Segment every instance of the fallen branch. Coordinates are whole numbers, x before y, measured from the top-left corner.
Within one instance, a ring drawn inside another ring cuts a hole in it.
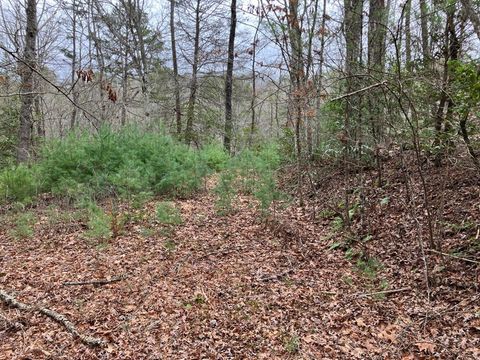
[[[24,325],[21,323],[17,321],[14,321],[9,319],[5,316],[1,314],[0,315],[0,323],[4,322],[4,328],[9,329],[11,329],[20,330],[24,328]]]
[[[27,311],[37,311],[42,314],[49,317],[60,324],[64,326],[74,337],[78,337],[84,344],[94,347],[104,345],[104,341],[98,338],[91,337],[83,334],[79,332],[76,328],[65,316],[47,308],[36,306],[29,305],[18,301],[12,296],[0,289],[0,298],[5,304],[14,308]]]
[[[445,256],[453,258],[467,262],[475,264],[480,264],[480,262],[466,258],[451,254],[445,253],[432,249],[427,249],[427,251]]]
[[[394,289],[368,293],[360,293],[352,294],[352,296],[357,297],[364,297],[378,295],[384,295],[402,292],[409,291],[412,289],[409,287],[406,288]]]
[[[93,285],[97,286],[100,285],[104,285],[121,281],[127,278],[127,276],[125,275],[121,275],[121,276],[110,278],[112,279],[103,279],[93,280],[81,281],[65,282],[61,285],[68,286],[74,286],[89,285]]]

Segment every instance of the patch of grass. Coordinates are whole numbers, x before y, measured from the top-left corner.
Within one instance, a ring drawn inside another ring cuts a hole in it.
[[[343,276],[342,276],[341,280],[346,284],[349,286],[353,286],[354,282],[351,276],[347,276],[345,275]]]
[[[323,209],[318,215],[320,218],[325,219],[329,219],[335,216],[335,212],[334,211],[327,208],[325,209]]]
[[[108,249],[109,245],[109,243],[104,241],[99,243],[95,246],[95,247],[97,251],[104,251]]]
[[[454,233],[457,234],[457,233],[469,231],[475,229],[477,225],[472,221],[463,221],[460,223],[453,223],[445,222],[443,223],[445,227]]]
[[[0,203],[5,203],[14,201],[24,204],[29,204],[37,194],[40,186],[39,184],[38,167],[34,166],[29,167],[25,165],[21,164],[17,166],[4,169],[0,171]]]
[[[176,207],[174,203],[170,202],[160,202],[156,208],[156,219],[161,223],[167,225],[180,225],[183,221],[180,212]]]
[[[145,228],[147,227],[143,228],[140,231],[141,236],[145,238],[151,237],[155,234],[155,230],[154,230],[150,228]]]
[[[81,211],[70,210],[68,211],[63,211],[53,206],[49,206],[47,209],[45,214],[48,220],[49,225],[56,225],[74,222],[75,221],[83,220],[85,217],[85,213]]]
[[[160,236],[167,238],[171,237],[173,233],[173,229],[170,227],[162,227],[164,228],[160,228],[158,232]]]
[[[335,242],[330,245],[328,249],[332,251],[333,250],[339,249],[343,247],[345,244],[344,242],[340,241],[336,242]]]
[[[137,194],[134,194],[130,196],[130,203],[133,209],[137,209],[138,210],[143,208],[148,201],[150,201],[153,197],[153,193],[148,191],[142,191]]]
[[[234,209],[233,203],[237,194],[253,195],[258,201],[261,214],[264,216],[268,215],[271,209],[275,207],[278,201],[286,197],[278,188],[277,184],[276,171],[279,167],[281,162],[279,148],[275,143],[269,143],[252,150],[246,149],[233,158],[226,164],[225,169],[221,172],[218,184],[214,190],[217,196],[216,208],[219,215],[225,215],[231,213]]]
[[[110,216],[103,211],[103,209],[94,204],[92,204],[89,209],[89,218],[87,223],[88,229],[85,234],[88,237],[94,239],[106,240],[112,237],[112,232],[111,228],[112,220]]]
[[[356,266],[362,275],[370,279],[375,279],[377,276],[378,271],[380,271],[383,267],[379,260],[375,259],[376,258],[371,257],[364,259],[361,257],[357,259]]]
[[[344,227],[344,223],[343,219],[339,216],[337,216],[332,220],[331,224],[331,228],[332,226],[333,231],[337,232],[341,231]]]
[[[164,245],[164,248],[169,252],[173,252],[176,248],[176,243],[174,241],[169,239],[170,240],[166,240],[163,245]]]
[[[377,292],[378,291],[383,291],[388,290],[389,286],[390,287],[389,283],[386,279],[382,279],[379,284]],[[374,299],[379,300],[383,300],[386,298],[386,294],[382,293],[380,293],[374,295]]]
[[[297,353],[299,352],[300,348],[300,340],[297,334],[291,334],[287,336],[286,336],[284,340],[284,347],[287,352],[292,354]]]
[[[76,202],[86,199],[95,200],[114,196],[129,200],[133,207],[141,207],[154,195],[161,194],[175,196],[188,196],[202,187],[204,178],[210,173],[222,168],[228,157],[219,146],[212,145],[197,151],[161,132],[146,132],[134,127],[126,127],[117,131],[104,127],[94,134],[73,132],[65,138],[49,140],[39,150],[38,160],[35,164],[11,166],[0,170],[0,203],[10,203],[16,201],[28,204],[39,194],[48,192],[58,197]]]
[[[199,293],[197,294],[196,294],[194,299],[193,300],[194,303],[200,305],[204,304],[206,303],[206,299],[205,296]]]
[[[16,219],[14,221],[14,226],[11,230],[11,236],[17,239],[24,239],[32,237],[34,234],[34,229],[33,227],[35,222],[35,218],[34,214],[30,212],[27,212],[16,215]]]

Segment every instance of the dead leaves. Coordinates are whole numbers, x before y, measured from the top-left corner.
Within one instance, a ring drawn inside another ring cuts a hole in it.
[[[94,73],[92,69],[80,69],[76,71],[77,77],[81,80],[86,83],[92,82],[94,78]]]
[[[415,344],[420,352],[427,354],[434,354],[435,350],[435,344],[431,342],[419,342]]]
[[[472,290],[462,289],[461,295],[471,300],[461,301],[459,292],[450,288],[438,288],[439,296],[428,303],[419,289],[422,279],[417,279],[411,243],[387,242],[393,220],[397,221],[402,215],[394,213],[398,195],[389,193],[390,205],[378,213],[377,235],[368,245],[386,267],[382,273],[392,289],[411,287],[414,291],[400,292],[388,298],[352,296],[328,296],[330,288],[337,294],[375,294],[379,284],[366,282],[341,250],[328,250],[327,243],[340,240],[326,222],[314,223],[308,209],[292,207],[281,212],[279,217],[261,224],[247,197],[239,198],[238,211],[231,216],[217,217],[213,197],[206,193],[178,203],[186,223],[167,233],[148,221],[148,216],[141,216],[124,229],[109,247],[100,251],[83,240],[82,220],[75,220],[74,227],[58,222],[37,224],[36,235],[26,244],[12,244],[0,230],[1,284],[10,289],[22,289],[22,299],[45,301],[69,316],[81,329],[108,339],[108,346],[102,350],[85,350],[56,325],[31,315],[24,321],[22,331],[6,331],[0,326],[0,358],[47,357],[44,351],[53,357],[124,359],[151,358],[245,358],[285,359],[291,357],[318,359],[379,359],[478,358],[479,307]],[[133,274],[128,279],[103,286],[61,286],[63,282],[73,279],[109,279],[121,273]],[[333,189],[342,188],[335,177],[329,188],[322,190],[327,198],[334,198]],[[7,322],[19,321],[11,309],[2,309]],[[166,253],[165,241],[172,241],[176,248]],[[154,212],[154,204],[148,204],[144,212]],[[441,314],[436,318],[426,317],[427,308],[430,314]],[[372,246],[377,237],[383,246]],[[55,344],[59,344],[63,352],[59,355]],[[151,230],[147,236],[141,231],[146,228]],[[298,355],[289,352],[298,348]],[[405,239],[410,234],[407,225]]]
[[[398,343],[397,342],[397,339],[400,328],[398,325],[389,324],[391,325],[384,326],[377,335],[377,337],[383,340],[385,340],[394,344]]]

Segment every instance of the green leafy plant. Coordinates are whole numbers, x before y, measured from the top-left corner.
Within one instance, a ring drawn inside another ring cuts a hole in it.
[[[284,347],[286,351],[293,354],[293,353],[297,353],[300,349],[300,340],[297,334],[292,334],[287,336],[286,337],[284,341]]]
[[[167,240],[164,242],[164,246],[166,250],[170,252],[174,251],[176,247],[176,243],[172,240]]]
[[[124,128],[115,132],[106,126],[94,135],[86,133],[72,133],[65,138],[48,141],[39,149],[39,161],[33,165],[20,165],[0,170],[0,202],[10,202],[14,201],[29,202],[40,192],[49,192],[56,196],[71,199],[75,202],[82,202],[114,196],[120,196],[132,200],[135,206],[142,206],[142,202],[157,194],[164,194],[176,196],[188,196],[201,187],[205,176],[214,169],[220,169],[227,156],[215,145],[208,146],[201,154],[161,132],[143,132],[136,128]]]
[[[212,142],[203,147],[200,152],[200,158],[205,165],[212,171],[219,171],[223,170],[226,166],[229,159],[229,155],[225,151],[223,147],[220,143]]]
[[[230,160],[225,169],[221,172],[218,184],[215,190],[217,197],[217,210],[222,214],[229,213],[232,209],[232,202],[236,194],[244,194],[253,195],[259,202],[262,214],[267,215],[270,210],[270,206],[278,200],[283,199],[283,194],[278,189],[276,182],[276,173],[281,161],[278,145],[274,144],[267,144],[254,150],[246,150]]]
[[[366,277],[370,279],[375,279],[377,275],[378,271],[380,271],[383,267],[383,265],[376,259],[372,257],[369,257],[365,259],[361,257],[360,256],[357,260],[356,265],[357,269]]]
[[[102,208],[92,203],[88,210],[89,218],[87,223],[88,229],[86,232],[86,236],[90,238],[96,239],[103,240],[109,239],[112,235],[111,225],[112,221],[111,217],[104,212]]]
[[[0,202],[10,202],[14,201],[26,204],[30,203],[37,194],[39,186],[37,180],[37,169],[35,166],[31,167],[22,164],[14,167],[7,168],[0,172]]]
[[[331,225],[333,230],[337,232],[342,230],[344,226],[344,222],[342,218],[343,217],[337,216],[332,220]]]
[[[22,213],[17,215],[15,220],[13,229],[11,231],[11,235],[15,238],[20,239],[24,239],[32,237],[34,235],[34,231],[33,227],[35,222],[35,218],[34,214],[30,212],[25,212],[27,213]]]
[[[180,212],[176,207],[174,203],[170,202],[160,202],[156,208],[156,218],[160,223],[168,225],[178,225],[182,223],[182,218]]]

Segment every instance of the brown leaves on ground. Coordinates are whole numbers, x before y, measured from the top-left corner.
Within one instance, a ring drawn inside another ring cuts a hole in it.
[[[101,246],[84,236],[85,226],[78,220],[54,224],[45,220],[45,210],[36,209],[35,237],[20,240],[12,238],[7,225],[0,231],[0,287],[16,296],[19,301],[51,308],[64,315],[84,333],[104,339],[109,344],[100,349],[88,348],[70,335],[59,325],[38,314],[23,312],[0,305],[0,359],[302,359],[479,359],[479,338],[480,298],[472,285],[467,287],[476,270],[474,264],[448,261],[442,271],[443,277],[428,301],[423,281],[422,264],[415,249],[415,240],[386,240],[386,232],[379,228],[374,236],[384,240],[369,250],[381,263],[373,277],[360,269],[354,258],[348,261],[343,251],[329,249],[339,239],[326,222],[311,220],[311,211],[290,207],[265,223],[261,221],[249,198],[238,198],[236,213],[222,217],[216,215],[213,195],[201,194],[193,199],[178,201],[184,223],[174,227],[163,226],[154,221],[155,203],[148,204],[143,210],[121,209],[132,214],[123,231],[107,245]],[[383,213],[384,228],[389,229],[393,220],[401,224],[392,189],[388,207],[379,208]],[[64,282],[110,279],[124,274],[128,275],[124,280],[104,285],[62,286]],[[413,290],[382,296],[351,296],[408,286]],[[446,211],[457,211],[449,205]]]

